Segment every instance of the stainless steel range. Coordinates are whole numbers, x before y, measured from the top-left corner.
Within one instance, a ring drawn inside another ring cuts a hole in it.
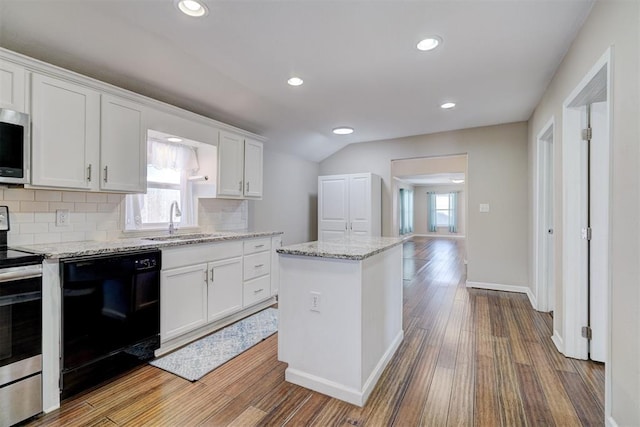
[[[0,427],[10,426],[42,412],[42,387],[41,383],[42,357],[42,256],[9,249],[6,245],[6,235],[9,228],[8,209],[4,206],[0,206]]]

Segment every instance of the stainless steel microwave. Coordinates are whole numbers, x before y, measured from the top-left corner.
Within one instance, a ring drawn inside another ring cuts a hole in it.
[[[0,108],[0,183],[19,184],[29,183],[30,136],[30,122],[28,114],[6,109]]]

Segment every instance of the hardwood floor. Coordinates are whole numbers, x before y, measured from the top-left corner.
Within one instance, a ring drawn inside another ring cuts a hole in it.
[[[466,289],[461,240],[416,238],[404,245],[404,341],[384,373],[366,405],[360,408],[283,381],[286,364],[277,361],[277,334],[264,341],[196,382],[192,383],[154,367],[144,366],[106,385],[64,402],[61,409],[31,421],[32,426],[104,426],[125,425],[184,426],[197,425],[220,426],[286,425],[337,426],[445,426],[539,426],[604,425],[604,365],[564,358],[550,341],[552,322],[550,315],[533,311],[525,295],[501,292]]]

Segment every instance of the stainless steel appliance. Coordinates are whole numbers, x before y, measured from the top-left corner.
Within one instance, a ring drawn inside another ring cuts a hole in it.
[[[30,124],[29,115],[19,112],[7,109],[0,108],[0,183],[22,184],[29,183],[30,136]]]
[[[42,412],[42,389],[41,382],[42,360],[42,256],[9,249],[6,245],[6,236],[8,228],[8,209],[4,206],[0,206],[0,427],[10,426]]]
[[[154,351],[160,346],[160,250],[133,253],[105,255],[62,260],[60,264],[63,290],[62,306],[62,359],[61,386],[63,399],[97,384],[154,357]]]

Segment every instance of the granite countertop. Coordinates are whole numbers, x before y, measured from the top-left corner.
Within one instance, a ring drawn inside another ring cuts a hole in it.
[[[298,244],[288,246],[276,249],[281,254],[327,258],[354,260],[362,260],[395,246],[402,244],[406,238],[384,237],[352,237],[337,240],[317,241]]]
[[[212,233],[198,233],[155,236],[161,240],[149,240],[154,236],[118,239],[109,241],[85,241],[62,243],[27,245],[11,247],[15,249],[43,255],[47,258],[54,259],[107,254],[141,250],[158,249],[194,244],[212,243],[251,238],[268,237],[281,234],[283,232],[214,232]]]

